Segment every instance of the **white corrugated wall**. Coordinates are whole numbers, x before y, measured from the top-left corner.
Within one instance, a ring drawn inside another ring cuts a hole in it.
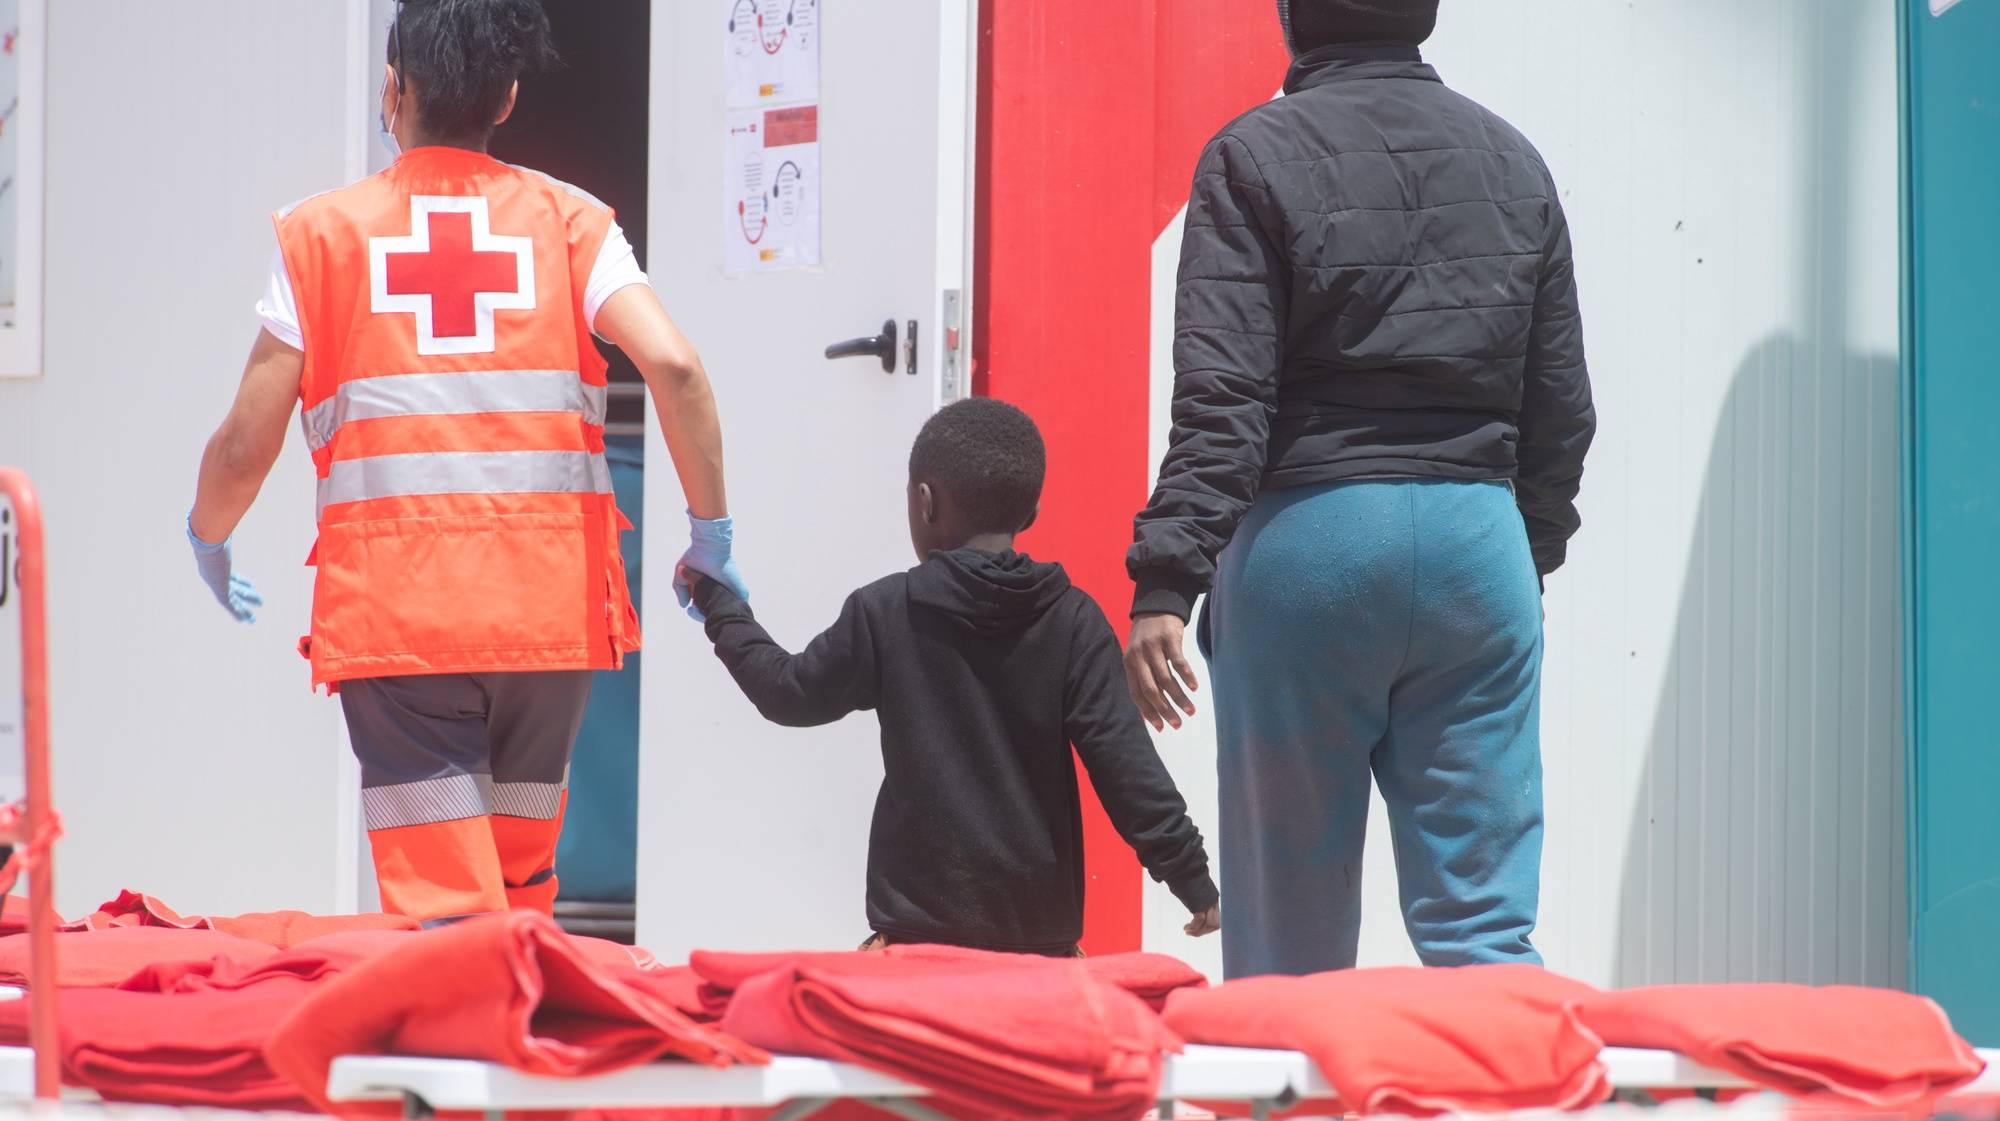
[[[1540,944],[1554,967],[1595,983],[1754,979],[1901,984],[1905,953],[1897,519],[1897,107],[1893,0],[1448,0],[1426,54],[1447,81],[1509,118],[1539,146],[1554,169],[1572,223],[1600,427],[1581,496],[1584,527],[1549,591],[1544,733],[1549,815]],[[1378,808],[1369,860],[1363,962],[1412,961],[1396,912],[1393,870]],[[1159,740],[1203,821],[1215,815],[1211,729]],[[1155,460],[1162,444],[1176,226],[1156,249]],[[1187,952],[1170,896],[1149,887],[1148,944]]]
[[[253,628],[234,624],[199,583],[181,530],[204,440],[226,411],[258,325],[252,310],[267,275],[273,244],[270,210],[344,181],[357,118],[347,53],[349,5],[328,0],[216,0],[170,4],[101,0],[54,0],[48,5],[45,377],[0,380],[0,461],[28,468],[41,488],[48,532],[55,796],[70,831],[58,851],[58,906],[75,913],[130,887],[156,893],[176,908],[220,913],[291,906],[327,910],[348,901],[338,829],[344,747],[336,702],[309,694],[307,666],[294,649],[307,620],[311,572],[302,563],[313,538],[311,464],[296,436],[237,536],[236,559],[267,596],[263,617]]]

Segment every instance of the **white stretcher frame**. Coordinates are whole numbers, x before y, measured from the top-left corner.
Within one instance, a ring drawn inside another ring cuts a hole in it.
[[[911,1121],[953,1121],[924,1102],[929,1093],[920,1086],[856,1065],[795,1056],[776,1056],[768,1066],[740,1065],[719,1069],[670,1060],[579,1079],[536,1075],[477,1060],[392,1056],[344,1056],[331,1065],[326,1096],[336,1102],[401,1102],[405,1117],[417,1121],[443,1110],[475,1112],[497,1121],[508,1111],[640,1108],[779,1107],[769,1121],[802,1121],[839,1100],[861,1101]],[[1297,1102],[1335,1097],[1332,1087],[1310,1058],[1298,1051],[1191,1045],[1181,1055],[1167,1055],[1158,1094],[1160,1118],[1170,1118],[1178,1101],[1244,1102],[1258,1121]],[[1609,1046],[1601,1054],[1617,1097],[1644,1102],[1654,1090],[1690,1090],[1704,1094],[1751,1087],[1750,1083],[1670,1051]],[[0,1047],[0,1101],[26,1101],[33,1094],[33,1052],[26,1047]],[[2000,1049],[1979,1049],[1988,1070],[1962,1093],[2000,1093]],[[66,1087],[65,1100],[94,1100],[90,1091]],[[21,989],[0,986],[0,1002],[22,997]]]
[[[768,1067],[742,1066],[720,1070],[673,1062],[650,1064],[600,1076],[567,1078],[532,1075],[485,1062],[409,1057],[346,1056],[333,1062],[326,1094],[335,1102],[402,1102],[405,1116],[415,1121],[442,1110],[480,1112],[496,1120],[508,1110],[614,1108],[783,1107],[770,1121],[801,1121],[838,1100],[859,1100],[912,1121],[950,1121],[922,1101],[928,1094],[921,1087],[854,1065],[797,1057],[779,1057]],[[1257,1121],[1300,1101],[1331,1098],[1334,1090],[1309,1057],[1294,1051],[1191,1045],[1184,1054],[1168,1056],[1159,1092],[1160,1117],[1170,1118],[1178,1101],[1246,1102]],[[1609,1047],[1602,1053],[1614,1088],[1625,1100],[1645,1100],[1649,1091],[1671,1089],[1703,1092],[1751,1088],[1749,1083],[1669,1051]],[[1988,1072],[1964,1092],[2000,1092],[2000,1050],[1987,1050]]]
[[[862,1101],[911,1121],[951,1121],[923,1101],[929,1094],[920,1086],[851,1064],[780,1055],[768,1066],[740,1065],[720,1070],[672,1060],[579,1079],[534,1075],[481,1061],[400,1056],[347,1056],[334,1060],[326,1093],[335,1102],[401,1102],[405,1118],[422,1119],[442,1110],[476,1112],[496,1120],[510,1110],[570,1110],[600,1108],[780,1107],[770,1121],[802,1121],[838,1100]],[[1168,1056],[1159,1091],[1160,1117],[1170,1118],[1178,1101],[1244,1102],[1257,1120],[1300,1101],[1333,1097],[1332,1088],[1309,1058],[1295,1051],[1190,1045],[1184,1054]],[[1642,1100],[1648,1091],[1670,1089],[1704,1092],[1749,1088],[1746,1082],[1668,1051],[1613,1047],[1602,1054],[1618,1097]],[[0,1101],[25,1101],[33,1095],[33,1054],[26,1047],[0,1047]],[[1989,1070],[1963,1093],[2000,1093],[2000,1050],[1981,1049]],[[93,1100],[90,1091],[68,1088],[65,1100]]]

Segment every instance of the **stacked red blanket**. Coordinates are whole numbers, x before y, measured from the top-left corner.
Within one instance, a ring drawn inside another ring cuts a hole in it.
[[[414,933],[393,931],[360,931],[326,936],[291,950],[271,952],[251,965],[228,957],[156,962],[127,977],[115,987],[123,991],[166,994],[241,989],[281,974],[311,983],[323,980],[405,945]]]
[[[1898,1111],[1922,1105],[1976,1079],[1985,1062],[1952,1029],[1943,1011],[1929,999],[1895,991],[1844,986],[1814,987],[1778,984],[1661,986],[1587,994],[1574,1004],[1582,1023],[1611,1046],[1667,1048],[1770,1089],[1805,1096],[1827,1096],[1847,1103]]]
[[[65,1081],[93,1089],[107,1099],[250,1109],[307,1109],[309,1100],[268,1066],[262,1054],[265,1041],[285,1015],[307,998],[315,986],[382,950],[354,935],[282,953],[260,945],[261,964],[227,956],[168,964],[150,964],[117,988],[75,989],[64,992],[61,1002],[61,1049]],[[21,1044],[27,1040],[27,1001],[0,1003],[0,1043]],[[139,935],[205,935],[238,942],[214,931],[175,931],[118,928],[65,937],[66,952],[80,940]]]
[[[1164,954],[1141,952],[1125,952],[1080,959],[1086,971],[1096,980],[1125,990],[1140,998],[1156,1011],[1163,1011],[1168,995],[1181,989],[1205,987],[1208,983],[1205,976],[1183,961]],[[880,952],[888,956],[914,960],[974,960],[1003,961],[1018,960],[1019,956],[951,946],[916,944],[891,945]]]
[[[70,932],[129,927],[216,931],[286,949],[331,933],[377,930],[416,931],[421,924],[407,916],[386,914],[324,916],[298,911],[280,911],[228,916],[184,916],[152,896],[126,890],[92,914],[65,924],[61,929]]]
[[[852,956],[853,952],[722,953],[697,951],[692,960],[694,974],[699,980],[689,1001],[700,1014],[719,1019],[725,1012],[735,990],[749,978],[781,966],[818,961],[842,961]],[[1076,959],[1094,980],[1120,988],[1138,997],[1156,1011],[1162,1010],[1170,994],[1181,989],[1207,986],[1206,976],[1178,959],[1157,953],[1131,952]],[[1048,960],[1043,958],[941,945],[899,944],[872,953],[893,960],[1018,964]]]
[[[57,953],[58,983],[62,988],[115,986],[141,969],[158,963],[222,958],[240,965],[256,965],[276,952],[272,946],[216,931],[135,927],[118,927],[61,935]],[[0,984],[23,986],[28,982],[30,951],[28,935],[0,937]]]
[[[623,975],[624,980],[655,998],[664,1002],[697,1022],[712,1023],[720,1019],[721,1012],[703,998],[703,982],[689,965],[637,970]]]
[[[1156,1096],[1164,1051],[1180,1049],[1180,1043],[1136,996],[1093,979],[1078,961],[1025,958],[925,960],[879,954],[797,955],[790,964],[771,968],[771,955],[698,954],[693,966],[706,980],[734,988],[723,1029],[774,1051],[848,1061],[908,1079],[929,1089],[942,1103],[1004,1118],[1069,1118],[1126,1121],[1143,1113]]]
[[[9,894],[0,899],[0,937],[26,932],[29,927],[31,912],[29,902],[26,898],[18,895]],[[59,925],[62,920],[58,916],[56,920]]]
[[[1596,1037],[1582,1027],[1568,1005],[1593,990],[1532,965],[1490,965],[1447,969],[1393,968],[1351,970],[1300,977],[1257,977],[1175,994],[1168,1002],[1166,1025],[1194,1043],[1301,1050],[1314,1060],[1348,1109],[1368,1113],[1389,1112],[1421,1117],[1446,1112],[1582,1107],[1602,1101],[1611,1093]]]
[[[769,1060],[763,1052],[697,1023],[620,977],[619,970],[596,963],[547,917],[536,912],[517,911],[463,922],[409,939],[407,944],[324,983],[292,1011],[265,1045],[266,1060],[324,1111],[335,1111],[323,1093],[332,1059],[344,1054],[400,1054],[481,1059],[544,1075],[595,1074],[669,1055],[717,1066]]]

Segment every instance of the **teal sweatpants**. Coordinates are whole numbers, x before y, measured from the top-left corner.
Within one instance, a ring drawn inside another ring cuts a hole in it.
[[[1208,624],[1218,730],[1223,945],[1226,975],[1298,974],[1353,966],[1358,942],[1362,859],[1371,773],[1387,804],[1405,927],[1424,963],[1434,965],[1541,960],[1529,941],[1536,919],[1542,834],[1539,698],[1542,633],[1539,588],[1520,514],[1508,484],[1385,478],[1271,490],[1258,499],[1222,556]]]

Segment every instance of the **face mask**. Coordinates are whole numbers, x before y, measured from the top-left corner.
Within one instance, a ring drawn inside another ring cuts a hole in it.
[[[392,161],[400,157],[401,151],[399,143],[394,132],[395,116],[387,118],[378,117],[378,121],[381,141]],[[388,87],[386,79],[382,94],[386,95]],[[395,112],[400,113],[400,98]]]

